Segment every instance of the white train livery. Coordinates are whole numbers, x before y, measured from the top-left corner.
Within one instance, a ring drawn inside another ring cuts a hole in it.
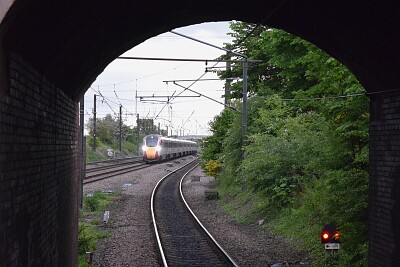
[[[143,153],[143,159],[146,163],[156,161],[161,161],[191,154],[195,154],[197,151],[197,143],[192,141],[175,139],[166,137],[156,134],[152,134],[144,137],[142,149]]]

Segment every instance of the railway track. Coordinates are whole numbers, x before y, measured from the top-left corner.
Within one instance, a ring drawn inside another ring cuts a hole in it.
[[[195,160],[172,172],[161,179],[156,186],[153,191],[151,199],[151,209],[154,229],[160,256],[163,266],[238,266],[234,261],[207,231],[196,217],[187,204],[182,193],[181,185],[184,177],[197,165],[197,161]]]
[[[149,166],[144,163],[140,157],[135,158],[117,160],[105,161],[97,162],[88,166],[87,167],[85,177],[83,184],[93,183],[94,182],[133,171],[138,170],[149,167]]]
[[[92,169],[97,169],[102,167],[111,166],[121,165],[128,164],[134,162],[138,162],[142,161],[142,157],[138,156],[134,156],[136,157],[121,158],[111,159],[107,160],[97,161],[86,164],[86,171],[90,171]]]

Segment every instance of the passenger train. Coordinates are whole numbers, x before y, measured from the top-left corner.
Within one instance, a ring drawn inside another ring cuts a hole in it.
[[[151,134],[153,135],[148,135],[143,138],[143,145],[142,149],[143,153],[143,159],[146,163],[156,161],[161,161],[174,158],[191,154],[195,154],[197,151],[197,143],[192,141],[175,139],[166,137],[156,134]]]

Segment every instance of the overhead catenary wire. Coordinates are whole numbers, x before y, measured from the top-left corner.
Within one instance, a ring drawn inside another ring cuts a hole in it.
[[[170,98],[165,105],[164,105],[160,111],[155,117],[156,118],[159,116],[166,106],[170,103]],[[171,97],[173,97],[175,93],[175,90],[174,92]]]
[[[240,111],[235,108],[224,103],[214,99],[205,95],[195,91],[191,89],[178,84],[175,81],[174,84],[185,89],[186,90],[188,90],[194,93],[196,93],[208,99],[224,106],[232,110],[236,111],[240,113]]]
[[[187,62],[189,63],[182,64],[178,66],[173,68],[169,68],[165,70],[158,72],[157,72],[147,75],[142,76],[137,78],[124,81],[115,83],[103,84],[97,85],[100,87],[105,87],[109,86],[125,84],[125,83],[136,82],[137,84],[137,81],[143,79],[155,76],[168,72],[173,71],[177,69],[185,66],[191,63]]]
[[[119,98],[115,90],[115,83],[114,86],[114,93],[120,105],[122,106],[122,103],[121,103]]]
[[[310,101],[321,100],[336,99],[340,99],[354,97],[366,96],[368,94],[364,93],[359,93],[355,94],[346,95],[334,96],[328,96],[309,98],[265,98],[266,100],[277,101]]]
[[[366,96],[377,94],[382,92],[370,92],[372,93],[361,94],[357,94],[345,96],[332,96],[328,97],[312,98],[297,98],[289,99],[291,98],[273,99],[269,99],[272,100],[293,101],[310,101],[314,100],[333,99],[338,98],[353,97],[365,95],[368,95]],[[254,33],[254,31],[261,25],[259,24],[257,24],[243,39],[238,42],[239,45],[242,42]],[[276,8],[277,9],[285,3],[287,1],[280,1]],[[260,22],[262,25],[263,21],[265,22],[270,15],[269,13],[268,16]],[[274,9],[273,11],[270,13],[274,13]],[[177,103],[175,100],[174,103]]]
[[[278,3],[278,5],[272,9],[271,10],[264,19],[262,19],[260,23],[262,24],[266,22],[268,18],[274,14],[286,1],[287,0],[283,0]],[[238,45],[240,44],[252,34],[257,28],[261,24],[257,24],[253,29],[253,30],[248,33],[244,38],[239,41],[236,45]],[[136,81],[136,83],[138,79],[132,79],[134,80],[130,80],[118,83],[119,84],[125,83],[127,82]],[[109,109],[113,110],[107,101],[106,102],[106,104],[111,108]],[[148,75],[141,78],[147,77],[149,77],[152,75]],[[174,36],[169,36],[169,38],[174,38]],[[156,74],[161,73],[163,72],[159,72],[153,75],[158,75]],[[103,95],[100,93],[104,100],[105,99]],[[119,100],[117,95],[116,95],[118,100]],[[115,88],[115,84],[114,82],[114,86]],[[188,86],[191,87],[192,85]],[[161,108],[164,109],[165,107]],[[104,86],[106,85],[101,85]],[[122,105],[121,102],[120,104]],[[114,110],[113,112],[115,113]],[[221,62],[220,60],[219,62]],[[175,67],[174,69],[176,69]]]
[[[90,87],[91,89],[97,93],[102,97],[104,101],[112,111],[114,114],[114,115],[118,115],[117,114],[112,108],[109,104],[107,100],[102,94],[100,90],[96,91],[94,88]],[[117,104],[116,102],[115,104]]]
[[[122,106],[123,106],[119,97],[116,91],[115,86],[117,84],[121,84],[126,82],[135,81],[137,82],[138,79],[133,79],[131,80],[130,80],[118,83],[115,83],[109,84],[114,86],[114,90],[113,91],[115,95],[117,100],[120,103],[117,103],[108,98],[107,98],[102,94],[100,90],[100,86],[107,86],[105,85],[99,85],[98,91],[99,95],[103,98],[104,102],[107,104],[114,114],[116,114],[116,113],[109,103],[118,104]],[[164,110],[166,106],[171,104],[171,101],[175,100],[176,96],[178,96],[182,94],[186,89],[184,89],[184,90],[173,97],[172,97],[169,102],[168,100],[157,115],[156,117],[158,117],[163,110]],[[198,81],[201,80],[201,77],[204,77],[205,73],[203,73],[200,78],[197,79],[190,85],[186,88],[189,88]],[[212,67],[216,66],[218,62],[223,62],[223,60],[219,59],[215,60],[206,60],[206,62],[210,61],[210,62],[214,61],[217,63]],[[154,74],[141,77],[142,78],[149,77],[153,75],[157,75],[157,74],[170,71],[171,70],[167,70],[162,72],[158,72]],[[172,68],[175,70],[177,67]],[[237,62],[240,60],[234,60]],[[124,109],[129,110],[124,107],[123,107]],[[185,59],[183,60],[188,60],[186,59]],[[184,64],[185,65],[188,63]]]
[[[117,114],[108,102],[110,102],[116,105],[121,106],[122,106],[123,110],[124,108],[126,112],[127,113],[131,115],[135,115],[136,114],[132,112],[127,108],[123,105],[122,104],[120,101],[121,99],[116,94],[116,98],[119,102],[120,103],[118,103],[109,99],[113,97],[105,97],[101,92],[99,88],[97,91],[92,87],[90,87],[93,91],[99,94],[102,98],[103,100],[101,101],[107,104],[107,105],[111,110],[116,117],[117,115]],[[114,90],[115,94],[117,93]]]
[[[184,126],[190,119],[194,113],[194,110],[193,110],[189,117],[187,119],[182,125],[182,129]]]
[[[106,98],[100,91],[100,86],[108,86],[106,85],[99,85],[98,93],[104,100],[106,104],[107,104],[114,114],[116,114],[116,113],[110,105],[109,102],[123,106],[121,102],[121,100],[118,96],[115,89],[115,85],[117,84],[121,84],[126,82],[135,81],[137,82],[138,79],[132,79],[134,80],[130,80],[118,83],[108,84],[114,86],[114,93],[119,103],[116,103]],[[157,115],[156,117],[158,117],[163,110],[164,110],[166,105],[170,105],[171,101],[176,97],[172,97],[169,102],[168,100]],[[205,60],[205,62],[211,61],[210,62],[214,61],[217,62],[213,67],[215,67],[218,63],[224,61],[220,59],[216,60],[211,60]],[[190,87],[198,81],[201,80],[201,77],[204,77],[205,73],[202,74],[200,78],[196,79],[192,84],[188,86],[188,88]],[[159,72],[155,73],[154,75],[165,72],[169,71],[171,70],[165,70],[167,71]],[[185,89],[176,96],[178,96],[183,93],[186,89]],[[143,76],[142,78],[149,77],[152,75],[148,75],[147,76]],[[188,59],[182,59],[182,61],[186,61]],[[175,70],[177,67],[172,68]],[[238,60],[232,60],[235,61],[240,61]],[[185,65],[188,63],[184,64]]]
[[[240,62],[244,62],[244,60],[234,60],[214,59],[204,59],[184,58],[168,58],[148,57],[139,57],[125,56],[121,56],[116,59],[140,60],[152,61],[180,61],[199,62],[215,62],[219,63],[224,62],[233,62],[231,63]],[[261,60],[248,60],[248,62],[261,62]],[[235,55],[244,56],[239,53],[232,51]],[[224,49],[218,48],[220,49],[225,51]]]
[[[154,60],[175,61],[197,61],[208,62],[217,62],[210,68],[212,68],[216,67],[218,63],[223,62],[249,62],[249,61],[246,56],[242,55],[242,54],[209,44],[207,44],[224,51],[228,51],[238,56],[244,56],[246,60],[231,60],[215,59],[209,60],[205,59],[190,59],[168,58],[161,58],[139,57],[118,57],[118,59],[126,59],[147,60]],[[165,106],[169,105],[173,100],[187,90],[197,82],[201,80],[207,73],[208,72],[204,72],[200,77],[195,80],[193,80],[192,84],[191,84],[182,91],[165,103],[165,104],[157,115],[156,117],[164,110]],[[172,33],[183,36],[187,38],[190,38],[177,32],[171,31]],[[260,62],[260,60],[254,60],[254,62]],[[203,41],[195,40],[201,42]],[[196,39],[191,38],[192,39],[194,40]],[[206,44],[208,43],[202,42]]]

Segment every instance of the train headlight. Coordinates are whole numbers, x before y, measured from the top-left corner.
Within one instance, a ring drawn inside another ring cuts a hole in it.
[[[142,150],[145,151],[147,150],[147,146],[143,145],[145,146],[142,146]]]
[[[158,145],[156,147],[156,151],[159,152],[161,151],[162,147]]]

